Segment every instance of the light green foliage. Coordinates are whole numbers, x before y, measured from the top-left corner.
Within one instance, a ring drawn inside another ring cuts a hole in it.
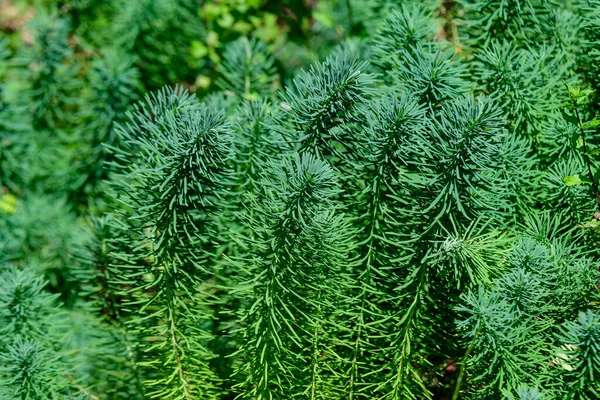
[[[541,392],[535,388],[530,389],[525,386],[522,386],[515,390],[516,396],[513,396],[511,393],[505,392],[505,398],[509,400],[543,400],[547,397]]]

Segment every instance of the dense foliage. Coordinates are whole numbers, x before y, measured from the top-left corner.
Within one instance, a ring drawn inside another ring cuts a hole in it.
[[[44,1],[0,1],[10,19],[0,19],[0,262],[0,399],[387,399],[596,399],[600,397],[600,156],[600,0],[394,1],[323,0],[319,2],[213,1],[164,0]]]

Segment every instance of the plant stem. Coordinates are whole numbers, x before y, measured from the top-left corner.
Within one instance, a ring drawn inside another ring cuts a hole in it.
[[[353,14],[353,10],[351,2],[351,0],[346,0],[348,16],[348,20],[350,28],[350,33],[353,33],[354,29],[354,24],[353,19],[354,21]]]
[[[585,130],[583,127],[582,119],[581,118],[575,102],[574,102],[574,109],[578,123],[578,127],[580,131],[583,144],[583,152],[588,171],[588,173],[596,198],[598,205],[598,209],[600,209],[600,194],[597,183],[595,179],[592,171],[591,164],[587,150],[587,146],[585,134]]]
[[[311,400],[316,399],[317,369],[318,363],[318,351],[319,329],[319,325],[317,324],[314,329],[313,342],[314,340],[313,347],[313,355],[312,359],[313,367],[312,365],[311,394]]]
[[[189,390],[189,386],[185,374],[180,352],[178,333],[176,326],[174,297],[173,288],[175,285],[175,277],[169,276],[166,289],[167,301],[167,316],[169,323],[169,331],[173,358],[176,364],[176,368],[179,380],[181,384],[180,388],[183,390],[183,399],[191,399],[191,394]]]
[[[464,375],[466,368],[466,362],[472,350],[474,344],[479,332],[476,332],[469,346],[466,351],[460,364],[460,371],[457,380],[454,392],[451,400],[457,400],[460,392],[460,388]]]
[[[101,399],[97,396],[91,393],[78,383],[72,375],[67,376],[80,391],[82,393],[93,400],[99,400]]]

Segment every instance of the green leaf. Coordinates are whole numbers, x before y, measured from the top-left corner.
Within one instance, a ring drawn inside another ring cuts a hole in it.
[[[594,128],[598,126],[600,126],[600,119],[594,119],[592,120],[587,122],[582,125],[582,129],[587,129]]]
[[[208,53],[208,49],[202,42],[198,41],[193,41],[191,44],[191,56],[194,58],[199,59],[205,57]]]
[[[252,27],[252,25],[246,21],[238,21],[233,24],[232,29],[233,30],[240,33],[245,34],[251,31]]]
[[[234,24],[235,20],[233,16],[230,13],[226,12],[217,20],[217,24],[221,27],[225,29],[229,28]]]
[[[568,186],[573,186],[580,185],[584,183],[578,174],[569,176],[563,178],[563,182]]]
[[[589,221],[588,221],[581,225],[580,226],[581,228],[588,229],[599,229],[600,227],[600,221],[594,219]]]
[[[207,2],[204,6],[202,16],[208,21],[212,21],[216,20],[219,15],[221,15],[222,11],[221,6],[218,5],[211,2]]]
[[[333,27],[335,23],[332,17],[332,16],[327,13],[321,12],[314,12],[313,15],[314,20],[322,24],[324,27],[331,28]]]
[[[588,97],[595,91],[591,89],[588,89],[582,90],[580,86],[578,85],[567,85],[570,99],[576,103],[577,104],[583,104]]]
[[[16,207],[17,199],[16,197],[10,194],[6,194],[1,197],[0,198],[0,211],[2,211],[8,214],[12,214],[16,211]]]

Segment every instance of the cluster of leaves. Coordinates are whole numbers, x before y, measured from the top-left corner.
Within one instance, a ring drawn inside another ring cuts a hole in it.
[[[294,74],[281,89],[277,60],[263,41],[241,36],[218,57],[196,42],[206,33],[192,1],[70,1],[61,2],[61,14],[39,10],[28,29],[33,42],[14,51],[8,40],[0,44],[0,398],[43,399],[425,399],[597,399],[600,395],[600,278],[597,247],[600,212],[597,105],[600,4],[596,1],[471,1],[394,5],[386,2],[331,1],[321,3],[314,14],[323,42],[339,42],[325,33],[335,25],[327,16],[340,12],[344,34],[356,34],[357,40],[341,42],[324,60]],[[260,2],[232,2],[233,12],[218,2],[206,2],[202,7],[212,24],[244,33],[244,12],[268,6]],[[194,81],[198,72],[197,58],[207,56],[219,65],[215,92],[202,97],[168,84]],[[106,31],[101,19],[115,15],[114,24]]]

